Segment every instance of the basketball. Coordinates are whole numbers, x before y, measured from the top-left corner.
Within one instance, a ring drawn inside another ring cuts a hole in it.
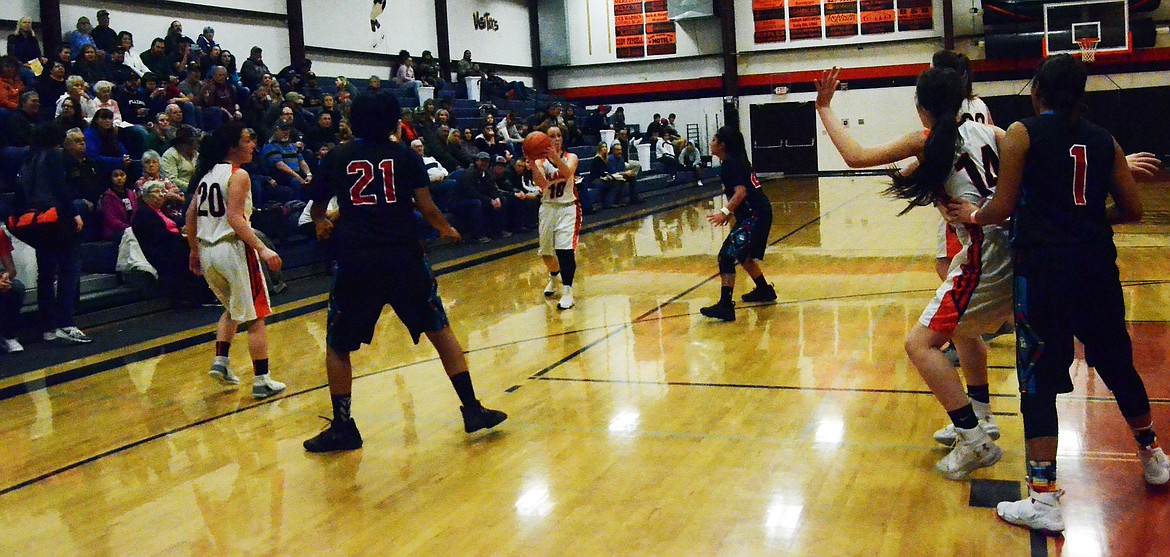
[[[530,161],[545,157],[552,144],[548,135],[540,131],[533,131],[523,140],[523,151],[526,158]]]

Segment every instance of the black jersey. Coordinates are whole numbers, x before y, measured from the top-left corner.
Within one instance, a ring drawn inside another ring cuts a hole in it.
[[[735,192],[735,187],[740,186],[745,187],[747,195],[743,203],[736,208],[735,215],[738,222],[753,216],[771,215],[771,204],[764,192],[761,184],[750,166],[731,160],[723,161],[720,170],[725,196],[730,200]]]
[[[332,235],[339,262],[344,265],[356,261],[372,265],[389,254],[401,252],[403,248],[420,250],[414,217],[414,190],[428,187],[429,183],[422,159],[417,153],[398,143],[355,140],[335,148],[325,157],[311,187],[314,204],[326,204],[333,196],[337,197],[340,216]]]
[[[1110,242],[1112,237],[1112,229],[1106,217],[1106,200],[1112,188],[1115,157],[1114,140],[1108,131],[1083,119],[1070,125],[1065,119],[1055,113],[1044,113],[1022,121],[1028,132],[1030,141],[1021,184],[1021,195],[1013,216],[1012,246],[1020,248]]]

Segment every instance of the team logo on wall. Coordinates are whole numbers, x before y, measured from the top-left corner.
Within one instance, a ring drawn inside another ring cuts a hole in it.
[[[474,28],[478,30],[495,31],[499,31],[499,21],[491,17],[489,12],[484,12],[481,17],[481,13],[477,11],[473,13],[473,22]]]
[[[647,56],[668,55],[677,53],[675,23],[669,19],[666,0],[613,0],[614,12],[614,24],[617,53],[617,58],[639,58]]]
[[[755,40],[756,44],[787,42],[803,39],[831,39],[933,29],[933,8],[931,0],[752,0]]]

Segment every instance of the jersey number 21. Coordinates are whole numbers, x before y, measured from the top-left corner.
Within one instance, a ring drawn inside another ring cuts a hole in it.
[[[347,173],[352,176],[359,176],[350,190],[351,201],[354,206],[373,205],[379,203],[379,196],[374,192],[366,193],[366,190],[375,179],[375,167],[369,160],[356,160],[349,163]],[[394,159],[385,159],[378,163],[377,168],[382,173],[383,189],[383,199],[386,204],[392,204],[396,202],[396,196],[394,184]]]

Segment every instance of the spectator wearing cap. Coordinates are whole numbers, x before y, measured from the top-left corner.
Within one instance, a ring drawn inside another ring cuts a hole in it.
[[[131,76],[137,72],[126,63],[126,52],[122,47],[118,46],[107,52],[107,57],[105,61],[102,65],[102,70],[106,79],[116,84],[121,85]]]
[[[510,157],[511,153],[508,149],[506,143],[499,141],[496,135],[497,131],[493,121],[492,123],[485,123],[482,127],[479,134],[475,138],[475,143],[479,151],[488,153],[493,161],[496,156]]]
[[[62,40],[64,46],[69,46],[74,56],[80,54],[81,47],[87,44],[96,47],[94,39],[91,35],[92,25],[88,17],[83,16],[78,18],[75,30],[70,31],[63,36]]]
[[[150,49],[141,53],[139,57],[143,64],[150,72],[160,76],[164,76],[169,74],[169,61],[166,53],[165,40],[157,37],[152,40]]]
[[[305,98],[305,109],[312,111],[316,111],[320,110],[323,104],[325,94],[318,81],[316,74],[310,71],[306,73],[305,80],[305,84],[302,93]]]
[[[496,134],[497,140],[503,143],[511,151],[514,156],[519,156],[524,137],[520,134],[514,112],[508,112],[496,125]]]
[[[110,27],[110,15],[107,10],[102,9],[97,12],[96,17],[98,25],[91,30],[90,34],[98,50],[103,52],[107,55],[120,46],[118,38],[118,33]]]
[[[266,65],[262,58],[262,49],[258,46],[252,46],[249,57],[242,65],[240,69],[240,75],[243,85],[251,90],[256,89],[259,85],[264,74],[270,74],[272,73]]]
[[[261,152],[265,167],[265,171],[275,182],[275,186],[263,192],[263,202],[274,201],[285,202],[295,199],[300,199],[305,192],[305,188],[312,179],[312,174],[298,146],[291,141],[291,134],[294,127],[292,123],[287,121],[278,121],[272,136]]]
[[[200,51],[205,55],[211,55],[212,48],[220,46],[214,39],[215,31],[211,26],[205,26],[197,40],[197,45]]]
[[[203,116],[203,129],[209,132],[215,131],[219,126],[228,121],[242,119],[240,108],[234,89],[227,81],[227,70],[220,65],[212,70],[212,77],[204,83],[202,94]]]
[[[309,129],[309,125],[313,120],[307,116],[302,108],[303,98],[299,93],[289,92],[284,95],[284,102],[274,106],[264,115],[264,129],[274,131],[276,122],[284,120],[290,122],[295,126],[294,139]]]
[[[510,198],[497,188],[495,179],[491,173],[493,156],[485,152],[480,152],[476,158],[475,165],[464,173],[458,180],[458,197],[464,200],[478,201],[479,219],[473,219],[472,234],[473,240],[484,244],[490,240],[486,234],[508,237],[512,234],[506,229]]]

